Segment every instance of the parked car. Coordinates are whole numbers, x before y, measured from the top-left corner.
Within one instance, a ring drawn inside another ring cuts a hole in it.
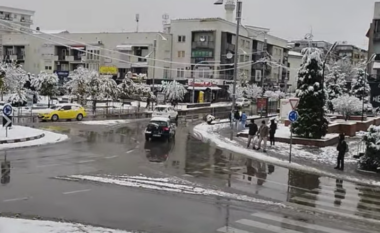
[[[152,112],[152,117],[166,117],[170,119],[171,120],[177,120],[178,118],[178,113],[174,108],[173,106],[165,105],[157,105],[154,109],[153,114]]]
[[[176,125],[173,123],[171,123],[170,119],[165,117],[153,117],[150,121],[146,128],[145,133],[145,137],[147,141],[154,138],[158,138],[165,139],[168,141],[175,138],[176,130]]]
[[[68,120],[75,119],[79,121],[81,121],[85,116],[86,118],[87,114],[85,110],[81,105],[77,104],[58,104],[48,109],[39,110],[39,112],[38,116],[40,120],[45,121],[49,120],[53,121],[57,121],[61,119]]]
[[[237,98],[236,101],[236,106],[239,107],[249,107],[251,104],[249,99],[243,98]]]

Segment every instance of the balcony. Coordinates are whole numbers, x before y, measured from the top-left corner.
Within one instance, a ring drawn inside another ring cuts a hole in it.
[[[213,49],[215,46],[215,42],[213,41],[205,41],[203,42],[199,41],[196,41],[192,42],[192,49],[203,48],[209,48]]]
[[[58,61],[58,56],[51,54],[42,54],[42,56],[43,60],[47,60]]]
[[[73,62],[74,60],[74,56],[64,56],[64,61]]]
[[[265,63],[255,63],[253,64],[252,65],[252,69],[259,70],[263,69],[263,64]]]
[[[235,45],[227,43],[226,46],[226,50],[231,51],[235,51]]]

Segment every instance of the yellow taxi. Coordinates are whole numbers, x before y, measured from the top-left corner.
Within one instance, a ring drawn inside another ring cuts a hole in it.
[[[48,109],[41,110],[37,110],[39,119],[43,121],[51,120],[52,121],[57,121],[61,119],[68,120],[75,119],[79,121],[81,121],[85,116],[86,118],[87,114],[85,110],[81,105],[77,104],[58,104]]]

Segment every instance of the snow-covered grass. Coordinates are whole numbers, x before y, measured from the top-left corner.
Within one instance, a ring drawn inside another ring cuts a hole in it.
[[[28,127],[27,127],[15,125],[8,129],[8,135],[6,135],[7,132],[5,128],[0,128],[0,140],[15,140],[30,137],[38,136],[45,133],[44,132],[44,131]]]
[[[43,145],[52,144],[64,141],[68,139],[68,136],[63,134],[56,133],[44,130],[30,128],[28,127],[21,127],[24,129],[22,130],[18,130],[18,136],[15,132],[13,137],[17,138],[21,138],[25,137],[23,132],[33,132],[37,134],[35,136],[42,134],[45,134],[45,136],[39,139],[28,141],[23,142],[11,143],[1,144],[0,146],[0,150],[9,149],[21,148],[26,147],[39,146]]]
[[[287,159],[281,159],[269,156],[268,154],[263,153],[249,149],[242,145],[234,141],[230,141],[229,139],[225,138],[218,134],[218,131],[223,128],[229,127],[229,124],[208,125],[207,123],[203,123],[194,127],[193,132],[195,137],[205,142],[209,141],[215,144],[217,147],[245,155],[252,158],[275,165],[294,169],[302,171],[309,173],[319,174],[325,176],[336,178],[353,182],[358,183],[369,185],[380,186],[380,181],[374,180],[369,178],[365,179],[360,179],[356,177],[348,175],[342,174],[333,173],[326,171],[313,167],[292,162],[293,163],[289,163]]]
[[[28,232],[33,233],[79,233],[83,232],[100,233],[133,233],[131,232],[124,231],[122,230],[115,230],[106,228],[96,227],[81,224],[73,223],[58,222],[37,220],[20,219],[12,218],[0,217],[0,232],[5,233],[24,233]]]
[[[113,184],[130,187],[141,188],[159,191],[172,192],[188,194],[196,195],[213,196],[222,197],[232,199],[240,201],[270,205],[274,205],[282,207],[286,207],[284,204],[260,199],[253,198],[246,195],[242,195],[231,193],[226,192],[219,190],[204,188],[199,186],[193,183],[187,181],[183,182],[174,179],[166,178],[153,178],[142,176],[105,176],[107,175],[99,176],[77,175],[73,175],[66,177],[58,177],[59,179],[72,180],[82,180],[98,182],[103,183]]]

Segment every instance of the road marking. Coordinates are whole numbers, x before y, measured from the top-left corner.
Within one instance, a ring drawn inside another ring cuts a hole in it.
[[[115,155],[111,156],[105,157],[105,159],[111,159],[119,157],[118,155]]]
[[[90,191],[90,189],[86,189],[84,190],[80,190],[65,192],[62,193],[65,195],[70,194],[74,194],[79,193],[86,192]]]
[[[127,151],[126,154],[132,153],[134,150],[134,149]]]
[[[4,202],[8,202],[21,201],[30,199],[30,197],[22,197],[24,198],[20,198],[8,199],[2,201]]]
[[[218,228],[217,232],[228,233],[251,233],[253,232],[243,231],[245,230],[240,230],[236,228],[230,227],[224,227],[219,229]]]
[[[77,162],[81,164],[82,163],[86,163],[95,162],[95,160],[85,160]]]
[[[58,166],[61,164],[50,164],[46,165],[40,165],[36,167],[38,168],[50,167],[54,166]]]

